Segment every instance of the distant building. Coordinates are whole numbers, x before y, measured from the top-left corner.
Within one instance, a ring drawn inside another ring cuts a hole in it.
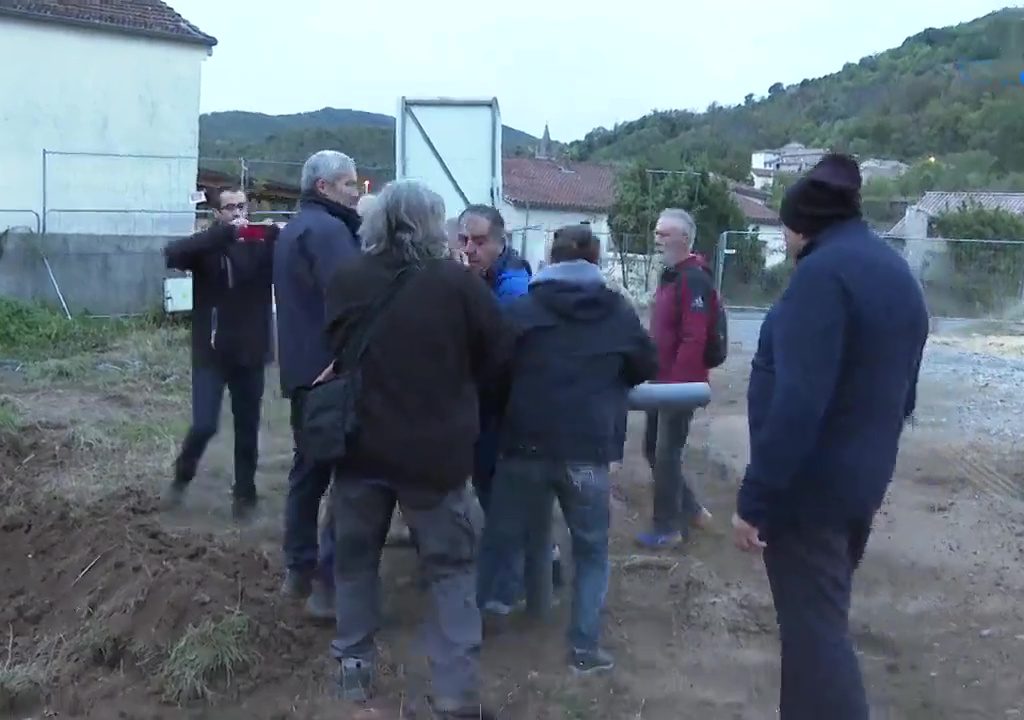
[[[194,220],[192,196],[196,186],[201,65],[217,42],[158,0],[30,0],[0,0],[0,92],[4,104],[0,120],[0,206],[18,211],[0,211],[0,231],[9,226],[38,226],[52,232],[107,234],[181,234],[191,230]]]
[[[791,142],[780,148],[757,150],[751,154],[751,177],[753,186],[757,189],[769,189],[773,185],[775,175],[779,173],[794,174],[799,174],[809,170],[831,151],[826,149],[814,148],[809,148],[797,142]]]
[[[502,210],[507,226],[512,232],[512,245],[536,267],[545,259],[549,235],[560,226],[585,222],[590,224],[594,232],[604,238],[609,237],[608,217],[614,203],[617,170],[615,166],[601,163],[563,161],[550,159],[550,136],[546,128],[535,158],[503,158],[503,190],[505,203]],[[758,231],[764,239],[775,234],[781,242],[781,226],[777,213],[766,205],[767,194],[733,181],[729,181],[732,196],[746,217],[749,229]]]
[[[862,161],[859,166],[862,178],[864,182],[877,179],[894,179],[899,177],[906,173],[910,165],[897,160],[874,158],[869,158]]]
[[[978,206],[989,209],[1001,209],[1024,217],[1024,193],[962,191],[957,192],[931,191],[925,193],[919,201],[906,209],[904,216],[887,234],[905,240],[903,252],[915,275],[923,279],[932,279],[952,271],[945,259],[948,243],[931,239],[932,220],[943,214],[957,211],[966,206]]]

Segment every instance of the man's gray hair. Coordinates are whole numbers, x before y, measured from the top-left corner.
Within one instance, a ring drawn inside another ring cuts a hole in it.
[[[369,254],[393,254],[412,262],[422,262],[429,259],[445,257],[449,248],[445,228],[445,208],[443,199],[421,182],[407,179],[394,181],[385,186],[359,228],[365,252]]]
[[[300,189],[303,193],[311,193],[315,191],[317,181],[322,179],[329,182],[333,181],[342,175],[356,172],[356,165],[352,158],[338,151],[332,150],[321,150],[310,156],[304,164],[301,172]]]
[[[692,247],[696,239],[697,229],[696,224],[692,216],[687,211],[677,208],[666,208],[661,212],[660,217],[667,218],[679,224],[683,232],[687,237]]]

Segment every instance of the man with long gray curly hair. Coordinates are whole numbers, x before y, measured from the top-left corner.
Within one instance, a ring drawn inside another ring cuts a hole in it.
[[[493,718],[479,706],[481,622],[475,599],[477,546],[482,518],[467,481],[473,470],[474,444],[479,432],[478,389],[499,372],[511,354],[511,342],[496,299],[478,273],[449,257],[443,199],[420,182],[404,180],[387,185],[364,220],[360,233],[365,254],[336,272],[327,291],[328,332],[336,360],[324,371],[323,378],[352,372],[357,362],[361,378],[355,421],[359,430],[337,467],[332,501],[337,547],[335,560],[337,635],[331,649],[340,666],[340,693],[346,699],[363,700],[371,695],[375,669],[375,634],[380,622],[379,564],[382,546],[396,503],[414,534],[424,576],[434,597],[426,624],[434,696],[425,700],[436,718]]]

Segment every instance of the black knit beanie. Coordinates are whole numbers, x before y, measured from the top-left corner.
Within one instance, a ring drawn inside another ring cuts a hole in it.
[[[809,238],[813,238],[835,223],[861,216],[861,205],[860,192],[862,180],[857,162],[849,156],[840,154],[830,154],[825,157],[786,191],[780,209],[780,218],[788,228]]]

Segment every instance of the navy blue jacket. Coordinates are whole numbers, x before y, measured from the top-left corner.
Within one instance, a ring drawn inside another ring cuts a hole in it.
[[[930,323],[922,291],[904,259],[859,219],[834,224],[813,240],[802,253],[788,287],[765,319],[747,393],[752,458],[738,495],[738,515],[767,532],[793,523],[838,526],[870,519],[881,505],[894,470],[901,430],[915,407],[917,378]]]
[[[512,361],[507,402],[501,425],[501,446],[502,454],[568,462],[604,464],[621,459],[625,428],[621,421],[626,412],[627,394],[632,387],[653,378],[658,370],[655,346],[632,306],[625,298],[607,287],[599,268],[582,260],[551,265],[540,271],[529,284],[529,293],[508,306],[508,317],[516,334],[516,345]]]
[[[334,358],[326,334],[325,311],[325,294],[332,276],[341,265],[360,256],[361,251],[357,237],[359,218],[355,211],[322,198],[306,197],[301,202],[299,211],[282,230],[276,242],[273,273],[277,320],[278,350],[281,386],[285,397],[290,397],[297,388],[310,385]]]

